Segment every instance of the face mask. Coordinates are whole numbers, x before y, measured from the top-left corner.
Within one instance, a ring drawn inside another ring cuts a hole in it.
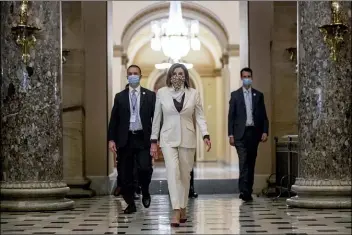
[[[180,75],[175,75],[171,77],[171,82],[173,86],[176,91],[180,89],[184,86],[185,78],[184,76]]]
[[[131,87],[137,87],[139,84],[140,80],[140,76],[136,75],[131,75],[129,76],[128,77],[128,82]]]
[[[244,86],[250,86],[252,83],[252,79],[248,78],[243,78],[242,81]]]

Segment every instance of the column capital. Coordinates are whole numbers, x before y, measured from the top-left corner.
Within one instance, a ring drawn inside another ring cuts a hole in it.
[[[113,57],[120,57],[121,59],[121,66],[122,64],[125,68],[126,67],[129,61],[128,55],[127,54],[124,50],[123,46],[119,45],[114,45],[113,48]]]
[[[121,60],[121,65],[125,66],[126,67],[129,61],[129,59],[126,53],[124,53],[123,55],[122,53]]]
[[[238,57],[239,55],[239,45],[237,44],[228,44],[225,51],[220,59],[220,60],[222,64],[222,68],[224,68],[225,65],[228,65],[230,56],[231,57]]]
[[[229,64],[229,55],[226,51],[225,53],[223,53],[222,57],[220,59],[221,65],[222,63],[222,68],[223,68],[227,65]]]
[[[122,45],[114,45],[113,48],[113,57],[121,57],[124,53],[124,49]]]
[[[239,44],[228,44],[227,49],[227,53],[228,53],[230,57],[234,57],[239,56]]]

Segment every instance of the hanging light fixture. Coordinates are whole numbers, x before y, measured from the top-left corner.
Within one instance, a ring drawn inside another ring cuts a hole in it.
[[[190,49],[195,50],[195,51],[200,50],[200,42],[198,37],[199,31],[199,22],[196,20],[187,20],[183,19],[182,14],[181,1],[170,1],[169,17],[170,18],[151,22],[152,31],[154,35],[151,41],[151,48],[156,51],[162,50],[165,56],[171,58],[174,62],[178,62],[181,58],[186,56],[189,53]]]

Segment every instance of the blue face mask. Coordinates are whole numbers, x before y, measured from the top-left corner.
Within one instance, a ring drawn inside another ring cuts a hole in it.
[[[248,78],[243,78],[242,81],[244,86],[250,86],[252,83],[252,79]]]
[[[137,87],[139,85],[140,81],[140,76],[138,75],[129,75],[128,78],[128,82],[130,86],[131,84],[131,87]]]

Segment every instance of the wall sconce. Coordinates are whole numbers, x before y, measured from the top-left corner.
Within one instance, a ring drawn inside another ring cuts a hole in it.
[[[290,53],[289,54],[289,59],[292,63],[293,61],[296,67],[295,72],[296,74],[297,72],[297,48],[295,47],[288,47],[290,48],[286,48],[286,52]]]
[[[295,47],[289,47],[291,48],[286,48],[286,50],[289,54],[290,55],[289,60],[293,62],[296,60],[297,50],[297,48]]]
[[[35,45],[36,41],[35,33],[40,30],[40,29],[34,26],[28,24],[28,1],[22,1],[20,7],[20,20],[17,25],[11,28],[12,32],[15,36],[15,40],[16,44],[20,46],[22,51],[22,58],[23,62],[27,65],[29,61],[30,57],[30,53],[29,50]]]
[[[66,58],[70,52],[69,50],[65,49],[63,49],[62,52],[62,64],[65,64],[67,60]]]
[[[340,50],[340,49],[344,42],[344,35],[348,30],[348,26],[342,23],[341,16],[341,7],[339,2],[337,1],[332,1],[331,4],[332,19],[332,23],[319,27],[320,33],[321,31],[324,36],[324,41],[328,46],[330,50],[330,56],[333,61],[337,61],[337,55]]]

